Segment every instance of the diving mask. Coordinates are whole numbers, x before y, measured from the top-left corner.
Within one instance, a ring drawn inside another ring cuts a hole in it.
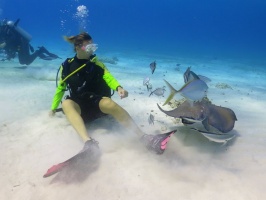
[[[92,54],[93,53],[97,50],[98,46],[98,44],[89,44],[87,45],[82,47],[82,49],[86,51],[88,54]]]

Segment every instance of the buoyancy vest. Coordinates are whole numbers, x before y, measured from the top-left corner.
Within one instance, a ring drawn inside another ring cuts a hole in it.
[[[87,94],[95,93],[93,94],[109,97],[111,97],[111,90],[103,78],[104,73],[104,69],[100,66],[97,65],[89,60],[77,59],[75,56],[74,58],[70,58],[65,61],[62,65],[63,69],[62,70],[62,80],[63,80],[70,74],[76,70],[80,67],[85,64],[85,66],[80,69],[76,72],[74,73],[65,80],[66,83],[70,93],[70,96],[74,98],[82,98],[86,97],[86,93]]]

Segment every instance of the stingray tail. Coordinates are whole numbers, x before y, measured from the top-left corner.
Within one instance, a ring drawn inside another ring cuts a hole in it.
[[[165,80],[164,80],[167,85],[168,86],[170,90],[170,94],[164,103],[163,106],[170,102],[173,98],[175,94],[179,92],[180,91],[178,91],[174,88],[173,87],[170,83]]]

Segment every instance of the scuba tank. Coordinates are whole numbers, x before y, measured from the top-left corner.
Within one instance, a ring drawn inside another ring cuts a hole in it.
[[[16,31],[24,38],[28,41],[30,41],[32,38],[33,37],[19,26],[18,25],[18,24],[20,20],[19,18],[15,23],[12,21],[7,21],[7,22],[6,24],[10,27],[14,29]]]

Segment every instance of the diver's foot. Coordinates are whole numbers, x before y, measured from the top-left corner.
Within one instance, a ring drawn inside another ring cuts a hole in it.
[[[38,51],[42,54],[47,54],[43,56],[46,56],[44,57],[40,57],[41,59],[48,60],[58,59],[56,58],[63,59],[61,58],[55,54],[51,53],[43,46],[40,47],[37,47],[40,49]]]
[[[146,134],[144,134],[141,138],[141,142],[145,145],[147,149],[156,153],[157,154],[163,154],[163,153],[165,150],[168,142],[172,134],[173,134],[177,131],[175,130],[167,133],[154,135]]]
[[[49,56],[42,53],[40,55],[39,53],[39,58],[45,60],[53,60],[58,58],[60,57]]]
[[[86,141],[83,148],[80,153],[82,152],[83,154],[83,152],[86,153],[87,156],[93,159],[98,159],[96,158],[100,157],[101,153],[100,149],[98,145],[98,142],[96,140],[92,139],[91,139],[87,141]]]
[[[62,58],[56,55],[57,54],[49,53],[48,56],[53,59],[62,59]]]
[[[49,54],[49,51],[43,46],[39,47],[38,47],[40,52],[47,54]]]
[[[39,57],[40,58],[44,60],[46,60],[47,56],[44,54],[40,52],[38,55]],[[38,49],[37,51],[39,51]]]

